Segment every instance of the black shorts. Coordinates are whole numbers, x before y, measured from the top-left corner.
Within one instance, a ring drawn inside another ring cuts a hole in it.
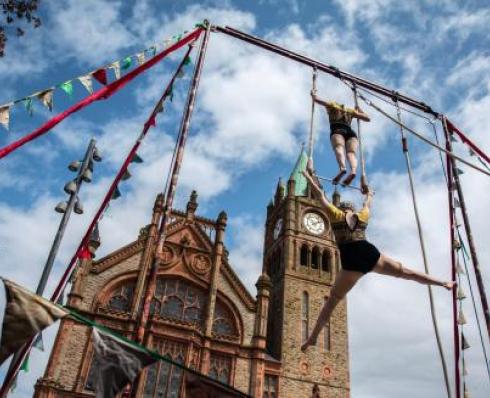
[[[352,241],[339,244],[339,248],[342,268],[346,270],[360,272],[365,274],[373,270],[381,255],[377,248],[366,240],[361,240],[357,241]]]
[[[335,134],[339,134],[343,136],[345,140],[346,141],[351,138],[357,138],[357,135],[352,129],[349,125],[341,123],[332,123],[330,126],[331,130],[330,135],[331,136]]]

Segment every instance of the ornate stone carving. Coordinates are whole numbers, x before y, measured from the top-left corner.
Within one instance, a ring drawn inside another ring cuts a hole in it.
[[[308,375],[309,373],[309,365],[307,361],[305,360],[301,360],[299,366],[300,370],[303,375]]]
[[[160,267],[166,268],[173,264],[175,259],[176,259],[176,255],[174,251],[171,247],[167,246],[164,246],[161,251],[156,254],[156,257]]]
[[[207,256],[203,254],[198,254],[194,255],[191,261],[191,266],[194,271],[199,274],[204,274],[208,272],[210,270],[211,266],[211,262],[208,256]]]

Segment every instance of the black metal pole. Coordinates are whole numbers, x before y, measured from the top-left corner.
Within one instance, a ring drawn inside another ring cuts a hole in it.
[[[75,180],[75,189],[70,195],[66,209],[61,220],[53,242],[39,282],[36,290],[36,294],[42,296],[44,292],[50,274],[70,217],[74,207],[82,181],[82,176],[88,168],[90,160],[92,159],[94,153],[96,140],[92,138],[87,149],[81,166]],[[1,397],[6,396],[10,388],[11,384],[15,378],[24,359],[29,351],[24,346],[16,352],[12,358],[1,390]]]
[[[422,102],[396,92],[378,84],[369,81],[343,71],[331,65],[326,64],[308,57],[286,49],[282,47],[259,38],[240,31],[230,27],[213,26],[212,30],[223,33],[267,50],[322,71],[341,79],[352,83],[390,98],[396,97],[398,101],[406,104],[412,107],[438,117],[438,113],[432,110],[430,106]]]

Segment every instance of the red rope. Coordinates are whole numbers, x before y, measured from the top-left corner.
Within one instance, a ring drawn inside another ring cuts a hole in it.
[[[452,133],[456,133],[465,144],[467,145],[488,163],[490,164],[490,157],[487,155],[475,144],[464,134],[457,128],[447,119],[446,118],[448,128]]]
[[[51,301],[56,302],[62,293],[79,257],[84,255],[85,250],[92,231],[106,208],[118,184],[123,176],[147,133],[152,126],[155,126],[155,120],[156,116],[159,111],[160,105],[169,94],[177,75],[182,68],[186,59],[192,50],[192,45],[187,51],[180,64],[146,122],[138,138],[126,157],[122,165],[109,188],[103,200],[85,233],[75,253],[71,259],[67,267],[50,299]],[[34,339],[31,339],[22,349],[20,358],[15,365],[12,373],[7,374],[0,391],[0,397],[5,397],[16,374],[25,356],[32,346]],[[201,28],[194,33],[197,33],[194,40],[198,38],[202,32]]]
[[[52,118],[39,128],[18,140],[0,149],[0,159],[6,156],[20,147],[46,133],[70,115],[82,109],[95,101],[108,98],[140,74],[146,71],[164,58],[169,54],[177,50],[186,44],[198,38],[202,32],[202,28],[198,28],[159,54],[119,79],[104,87],[85,98],[61,113]]]

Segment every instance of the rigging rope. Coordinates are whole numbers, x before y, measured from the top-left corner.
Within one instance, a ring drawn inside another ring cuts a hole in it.
[[[358,136],[359,150],[361,169],[361,179],[360,183],[361,185],[361,189],[364,193],[368,186],[367,174],[366,176],[364,155],[362,138],[361,137],[361,123],[359,118],[356,118],[357,122],[357,130]],[[358,102],[357,86],[353,82],[352,89],[354,98],[355,108],[357,110],[359,109]]]
[[[472,168],[490,177],[490,172],[487,171],[465,160],[451,151],[440,146],[434,143],[419,133],[402,123],[392,116],[376,105],[371,101],[359,93],[358,96],[367,104],[401,127],[405,130],[409,132],[424,142],[444,153],[451,158],[455,159]]]
[[[395,101],[397,112],[397,118],[399,122],[402,144],[402,148],[405,158],[411,193],[413,206],[418,232],[420,246],[422,254],[425,273],[430,274],[429,269],[424,240],[422,227],[419,214],[412,169],[408,146],[407,138],[405,137],[404,130],[401,120],[401,115],[397,100]],[[436,313],[432,291],[432,287],[428,285],[428,289],[430,305],[430,311],[438,348],[440,356],[448,398],[451,398],[450,384],[447,367],[437,322]]]
[[[309,134],[308,151],[308,159],[312,159],[313,153],[314,131],[314,118],[315,104],[315,100],[312,95],[311,116],[310,117],[310,130]],[[315,68],[313,69],[312,80],[312,89],[311,93],[316,95],[316,91],[317,69]]]

